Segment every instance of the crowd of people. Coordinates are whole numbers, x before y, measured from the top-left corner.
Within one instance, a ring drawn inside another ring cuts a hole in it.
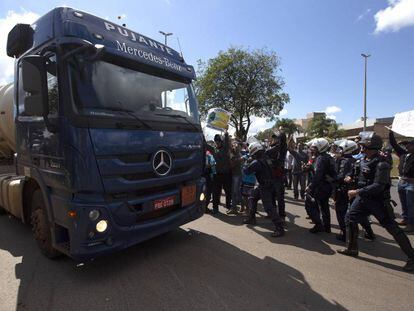
[[[324,138],[316,138],[306,143],[297,143],[287,138],[282,128],[273,133],[269,142],[264,143],[255,139],[249,143],[232,140],[227,132],[215,135],[214,140],[205,144],[206,160],[204,176],[206,180],[206,212],[215,215],[219,214],[219,205],[223,188],[225,195],[225,206],[229,215],[242,214],[243,224],[256,225],[257,206],[260,199],[264,210],[274,224],[273,237],[281,237],[285,235],[285,189],[293,188],[293,196],[295,200],[303,200],[308,217],[314,225],[309,231],[313,234],[321,232],[331,233],[331,223],[330,202],[333,202],[340,231],[335,238],[346,243],[346,247],[337,252],[344,255],[358,256],[358,247],[359,225],[364,229],[366,239],[374,241],[376,237],[372,229],[370,215],[374,216],[378,221],[392,236],[408,258],[403,270],[414,271],[414,250],[405,232],[414,232],[414,139],[398,143],[391,129],[389,136],[391,147],[384,149],[382,137],[373,132],[361,132],[356,140],[345,139],[331,142]],[[402,208],[402,221],[396,223],[390,191],[391,186],[392,148],[399,157],[399,174],[398,191]]]

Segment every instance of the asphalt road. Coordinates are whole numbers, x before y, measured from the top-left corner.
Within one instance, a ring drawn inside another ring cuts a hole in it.
[[[216,218],[206,214],[200,219],[170,233],[121,252],[81,265],[65,257],[55,261],[50,261],[41,255],[32,239],[30,228],[7,216],[0,215],[0,310],[215,310],[414,310],[414,274],[403,273],[400,268],[404,263],[404,256],[389,235],[377,225],[372,226],[379,237],[375,243],[360,239],[360,259],[349,258],[335,253],[341,247],[332,234],[311,235],[306,230],[312,226],[305,218],[303,203],[293,201],[289,190],[287,209],[289,215],[287,236],[279,239],[270,238],[271,227],[269,219],[259,218],[256,228],[241,225],[241,217],[222,215]],[[412,243],[414,236],[410,236]]]

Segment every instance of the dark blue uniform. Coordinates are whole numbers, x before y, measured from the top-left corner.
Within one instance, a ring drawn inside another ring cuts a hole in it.
[[[337,179],[335,193],[335,206],[336,214],[339,226],[342,232],[345,232],[346,228],[345,219],[349,204],[348,192],[349,186],[343,181],[347,177],[352,177],[354,170],[355,159],[350,155],[344,155],[344,156],[336,160]]]
[[[272,171],[270,166],[265,159],[257,159],[252,161],[248,166],[244,168],[244,173],[249,175],[254,173],[260,186],[254,188],[249,197],[248,201],[250,218],[254,220],[257,209],[257,203],[259,199],[261,199],[265,210],[270,217],[275,225],[277,230],[283,230],[282,220],[279,216],[275,203],[275,201],[277,194],[277,190],[274,184],[273,180]]]
[[[357,243],[357,226],[358,222],[363,222],[371,213],[379,222],[394,238],[400,247],[410,260],[414,260],[414,251],[407,237],[395,221],[391,211],[386,204],[390,199],[390,189],[391,185],[390,174],[390,166],[386,159],[377,154],[372,159],[363,158],[360,163],[358,182],[358,195],[351,205],[347,214],[346,220],[347,224],[351,229],[353,233],[347,248],[357,253],[358,248]]]
[[[305,207],[308,214],[314,223],[316,228],[321,229],[323,220],[323,226],[327,232],[330,232],[331,222],[329,204],[329,199],[332,193],[333,189],[332,183],[336,177],[335,166],[334,159],[326,153],[323,153],[318,155],[315,161],[315,170],[308,188],[308,195],[305,201]],[[321,213],[322,215],[322,222],[321,219]]]
[[[270,147],[266,152],[266,155],[271,161],[270,165],[273,173],[273,181],[276,193],[275,198],[275,204],[277,200],[277,202],[279,215],[282,219],[286,217],[285,210],[285,197],[284,199],[285,187],[284,183],[285,181],[285,176],[284,168],[287,151],[286,135],[284,133],[280,133],[279,138],[279,143]]]

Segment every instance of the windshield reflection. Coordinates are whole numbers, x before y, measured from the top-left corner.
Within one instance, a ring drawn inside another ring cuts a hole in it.
[[[197,104],[192,86],[188,84],[155,76],[141,72],[136,71],[110,63],[102,61],[90,62],[83,61],[82,58],[76,57],[73,61],[69,63],[71,78],[76,104],[78,109],[100,109],[114,111],[123,111],[135,113],[144,119],[155,115],[168,116],[168,115],[184,117],[193,123],[199,123]]]

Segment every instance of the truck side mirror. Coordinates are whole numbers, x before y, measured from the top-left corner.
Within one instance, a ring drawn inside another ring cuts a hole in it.
[[[46,61],[43,56],[36,55],[32,55],[23,58],[21,66],[22,66],[22,85],[25,92],[24,104],[25,114],[33,116],[48,116],[48,106],[47,102],[48,98],[47,88]]]
[[[19,57],[25,52],[31,48],[33,44],[34,31],[32,27],[28,24],[16,24],[13,28],[8,35],[7,46],[7,55],[11,57]]]

